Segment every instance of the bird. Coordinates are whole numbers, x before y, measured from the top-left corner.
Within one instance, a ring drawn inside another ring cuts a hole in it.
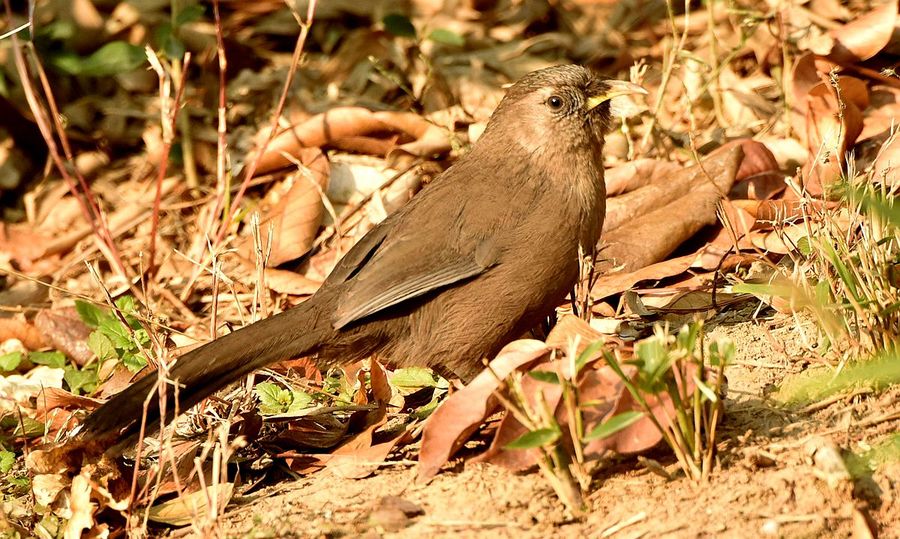
[[[162,390],[158,376],[143,376],[87,416],[74,435],[83,440],[120,440],[136,434],[143,424],[151,432],[174,418],[171,404],[163,418],[158,405],[143,405],[161,391],[168,392],[168,404],[178,397],[178,410],[183,412],[227,385],[271,363],[298,357],[312,357],[320,368],[346,364],[375,355],[396,367],[421,366],[456,375],[463,381],[471,380],[504,345],[529,331],[554,312],[578,281],[580,256],[596,249],[602,228],[606,197],[602,156],[604,140],[619,107],[631,105],[630,96],[648,92],[634,83],[601,77],[581,65],[561,65],[530,72],[509,87],[490,118],[482,135],[463,156],[401,207],[371,229],[341,258],[316,293],[299,305],[218,338],[175,359]]]

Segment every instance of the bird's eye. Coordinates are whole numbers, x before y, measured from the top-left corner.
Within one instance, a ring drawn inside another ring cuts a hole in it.
[[[546,101],[549,107],[554,110],[560,110],[563,105],[563,100],[560,96],[553,95]]]

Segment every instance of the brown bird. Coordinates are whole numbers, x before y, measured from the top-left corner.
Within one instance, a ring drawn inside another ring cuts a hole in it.
[[[591,253],[598,241],[605,212],[605,188],[601,153],[614,111],[626,94],[647,93],[635,84],[599,78],[580,66],[559,66],[532,72],[511,86],[492,116],[484,132],[470,151],[404,206],[372,229],[341,259],[317,293],[301,305],[228,334],[178,358],[168,376],[178,384],[179,409],[183,411],[240,377],[271,363],[300,356],[316,356],[319,367],[349,363],[377,353],[395,365],[433,367],[469,380],[482,369],[482,358],[492,358],[505,344],[523,334],[555,310],[575,284],[579,274],[579,248]],[[144,401],[155,391],[158,377],[150,375],[137,381],[87,417],[78,435],[84,439],[102,439],[134,434],[140,427]],[[159,406],[148,405],[147,426],[154,429],[160,422]],[[171,383],[167,385],[169,404],[176,394]]]

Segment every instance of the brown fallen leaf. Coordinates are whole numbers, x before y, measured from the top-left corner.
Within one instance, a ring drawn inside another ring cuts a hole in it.
[[[740,145],[715,153],[704,159],[703,164],[687,168],[672,176],[668,182],[670,191],[666,191],[652,185],[611,200],[622,199],[632,200],[631,196],[647,189],[654,188],[653,209],[645,213],[648,199],[633,199],[633,206],[627,207],[630,214],[626,224],[624,213],[604,234],[601,256],[605,260],[598,265],[601,271],[607,272],[613,268],[625,272],[631,272],[663,260],[680,245],[703,227],[715,223],[717,202],[730,190],[742,157]],[[602,276],[596,284],[601,285],[608,276]]]
[[[265,284],[271,290],[278,293],[299,296],[306,296],[314,294],[322,284],[322,281],[311,279],[294,271],[274,268],[266,268],[265,272]],[[249,261],[247,263],[249,267]]]
[[[741,146],[743,153],[743,157],[735,177],[736,182],[744,181],[758,175],[768,173],[779,171],[779,165],[773,153],[762,143],[748,138],[744,138],[731,141],[723,145],[719,151],[723,151],[734,146]]]
[[[648,158],[643,158],[627,162],[609,169],[605,173],[605,180],[608,197],[614,197],[666,178],[670,174],[679,169],[679,165],[675,162]]]
[[[507,412],[501,421],[488,449],[483,453],[472,459],[473,463],[483,462],[503,466],[515,471],[522,471],[534,466],[541,455],[540,451],[536,448],[521,450],[506,450],[505,446],[526,433],[527,429],[511,414]],[[537,396],[540,395],[542,400],[555,414],[562,425],[566,423],[565,415],[560,417],[560,403],[562,395],[561,385],[544,382],[527,376],[522,379],[522,391],[530,406],[534,406],[538,404]],[[535,366],[534,370],[546,372],[556,372],[559,361],[541,363]]]
[[[807,100],[806,121],[806,138],[811,157],[803,168],[804,187],[813,196],[821,196],[827,187],[840,178],[846,155],[862,131],[863,121],[862,112],[868,105],[868,91],[864,82],[853,77],[838,77],[835,87],[831,81],[823,81],[810,89]]]
[[[624,291],[643,281],[654,281],[680,274],[684,272],[689,268],[696,257],[692,254],[658,262],[630,272],[614,272],[601,277],[591,290],[591,297],[598,300]]]
[[[887,144],[882,147],[872,165],[873,179],[877,182],[882,183],[890,188],[900,185],[900,136],[895,135]]]
[[[77,410],[92,410],[100,406],[104,401],[88,397],[75,395],[68,391],[58,388],[46,388],[41,393],[37,399],[37,413],[44,416],[52,410],[59,408],[63,408]]]
[[[10,318],[0,318],[0,342],[4,342],[11,339],[16,339],[22,342],[25,349],[30,350],[37,350],[47,346],[42,331],[33,324],[21,317],[17,316]]]
[[[0,259],[7,257],[15,261],[25,270],[31,270],[31,265],[47,253],[47,246],[51,243],[51,239],[33,231],[31,227],[19,224],[0,223]]]
[[[232,498],[234,491],[234,482],[212,484],[203,489],[150,507],[147,513],[149,520],[175,526],[184,526],[204,517],[210,512],[210,502],[214,502],[218,512],[222,512]]]
[[[269,190],[259,209],[260,217],[259,232],[262,252],[264,257],[268,252],[268,266],[276,266],[299,257],[308,252],[314,241],[323,217],[324,209],[322,201],[323,192],[327,189],[329,174],[329,166],[326,156],[317,148],[301,148],[298,157],[304,168],[289,175],[281,182]],[[243,258],[252,262],[256,259],[253,234],[249,234],[237,243],[238,252]],[[268,240],[271,230],[272,240],[270,245]]]
[[[840,63],[853,63],[870,59],[882,50],[891,42],[895,29],[898,17],[898,0],[889,0],[884,3],[844,25],[829,32],[830,36],[834,38],[835,42],[829,58]]]
[[[351,137],[364,137],[379,134],[387,134],[389,138],[398,135],[403,135],[407,140],[401,138],[398,142],[402,144],[420,139],[426,135],[431,124],[416,114],[410,113],[383,111],[375,112],[359,107],[339,107],[314,116],[294,127],[276,135],[259,161],[257,173],[262,174],[289,165],[290,161],[284,155],[298,155],[301,148],[323,147],[341,139],[345,140]]]
[[[84,366],[96,356],[90,349],[87,343],[89,337],[93,330],[83,322],[73,307],[51,310],[47,309],[41,310],[35,318],[35,325],[42,335],[44,340],[54,348],[63,352],[79,366]]]
[[[804,222],[783,227],[778,230],[768,231],[755,231],[750,236],[755,246],[766,253],[786,254],[797,250],[800,239],[808,236],[809,230]]]
[[[577,339],[576,353],[580,353],[593,343],[598,341],[607,339],[607,337],[593,328],[590,324],[583,319],[572,314],[566,314],[561,317],[547,336],[546,340],[546,344],[551,347],[564,351],[568,351],[571,344]]]
[[[464,388],[450,395],[427,420],[423,429],[417,476],[417,481],[421,483],[428,482],[464,443],[499,404],[493,394],[507,376],[517,369],[524,368],[548,356],[551,350],[546,344],[535,340],[518,340],[506,345],[491,362],[489,370],[483,371]]]

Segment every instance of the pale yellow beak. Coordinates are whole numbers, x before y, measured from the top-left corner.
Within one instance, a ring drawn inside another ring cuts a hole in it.
[[[640,94],[647,95],[648,91],[639,85],[626,81],[612,80],[608,80],[604,82],[610,88],[606,93],[589,97],[586,102],[586,109],[591,110],[603,103],[617,97],[634,94]]]

